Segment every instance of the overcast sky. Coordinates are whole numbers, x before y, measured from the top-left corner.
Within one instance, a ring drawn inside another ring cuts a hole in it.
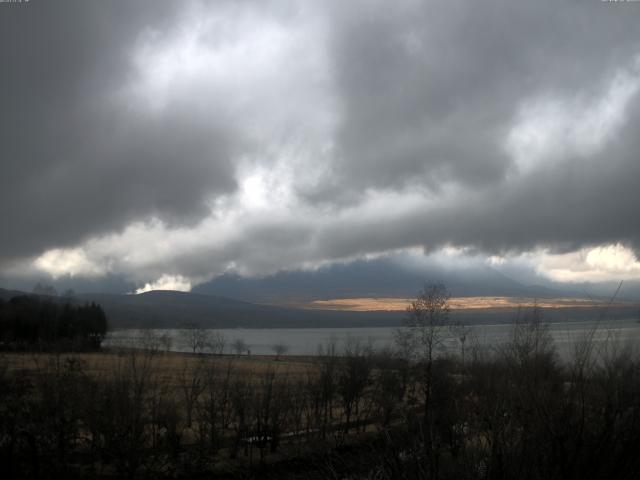
[[[140,288],[173,288],[185,290],[227,271],[256,275],[394,254],[469,257],[506,271],[523,268],[555,281],[595,281],[640,278],[640,7],[639,2],[563,1],[232,1],[33,1],[0,4],[0,220],[0,274],[6,283],[22,277],[101,279],[118,275]]]

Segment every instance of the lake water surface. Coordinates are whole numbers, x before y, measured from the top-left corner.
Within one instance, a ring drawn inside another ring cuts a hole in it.
[[[214,331],[223,334],[227,346],[226,352],[231,353],[231,344],[238,339],[243,340],[252,354],[262,355],[273,354],[273,346],[277,344],[285,345],[290,355],[312,355],[317,353],[319,345],[329,342],[336,342],[339,350],[348,342],[355,339],[372,345],[376,350],[393,345],[395,327],[375,327],[373,328],[297,328],[275,329],[219,329]],[[614,346],[640,346],[640,323],[635,319],[595,322],[597,321],[549,323],[549,331],[561,356],[566,358],[572,353],[576,343],[582,340],[592,331],[595,344]],[[506,343],[512,338],[514,324],[500,324],[498,325],[480,325],[472,326],[466,345],[467,349],[477,344],[480,348],[491,349]],[[123,330],[111,331],[104,342],[105,346],[141,347],[149,337],[149,333],[139,330]],[[155,338],[164,335],[170,339],[170,350],[175,351],[190,351],[180,329],[159,329],[149,331]],[[453,353],[459,351],[460,345],[456,339],[450,338],[445,343],[445,349]]]

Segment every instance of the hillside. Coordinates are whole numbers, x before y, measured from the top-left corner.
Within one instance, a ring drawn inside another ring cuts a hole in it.
[[[214,328],[297,328],[398,326],[405,315],[404,311],[347,311],[289,308],[246,302],[225,297],[173,291],[154,291],[137,295],[97,294],[82,294],[75,297],[74,301],[80,303],[95,302],[102,306],[108,318],[111,328],[173,328],[191,324]],[[545,318],[549,321],[566,321],[596,319],[604,314],[607,319],[634,318],[638,315],[638,304],[614,305],[605,311],[602,307],[580,308],[544,309]],[[452,310],[451,314],[453,322],[493,324],[513,321],[517,314],[517,308],[489,308],[466,310]],[[30,295],[24,292],[0,289],[0,297],[6,300],[17,295]]]
[[[221,328],[250,327],[254,328],[337,327],[380,326],[397,325],[402,317],[402,312],[346,312],[285,308],[251,303],[223,297],[171,291],[154,291],[137,295],[115,295],[93,294],[79,295],[81,301],[94,301],[103,306],[113,327],[134,327],[138,328],[159,327],[175,327],[190,323],[204,326]]]
[[[193,293],[225,296],[254,302],[277,303],[285,301],[298,302],[328,299],[358,297],[414,297],[426,281],[433,282],[443,282],[453,296],[499,296],[549,298],[564,296],[574,296],[580,293],[569,289],[553,289],[542,286],[532,286],[524,285],[487,266],[452,269],[433,264],[426,266],[405,265],[391,259],[379,259],[368,261],[357,261],[347,264],[338,264],[311,271],[282,271],[273,275],[251,278],[233,274],[225,274],[194,288]]]

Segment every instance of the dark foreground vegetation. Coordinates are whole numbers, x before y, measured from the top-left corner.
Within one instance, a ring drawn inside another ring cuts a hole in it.
[[[101,307],[94,303],[79,305],[73,304],[70,299],[62,300],[54,297],[31,295],[20,295],[6,301],[0,298],[0,350],[49,350],[53,349],[78,351],[99,349],[107,330],[107,319]]]
[[[447,295],[441,287],[427,289],[413,305],[394,351],[375,352],[363,344],[349,340],[339,352],[334,344],[323,345],[315,358],[296,360],[288,358],[170,354],[151,348],[143,351],[78,355],[5,355],[0,373],[0,464],[4,478],[183,478],[524,479],[638,478],[640,467],[640,360],[631,350],[593,342],[590,334],[577,346],[572,361],[562,363],[536,309],[518,318],[510,343],[490,351],[477,349],[464,326],[448,325]],[[455,359],[436,355],[444,338],[457,340],[461,351]]]

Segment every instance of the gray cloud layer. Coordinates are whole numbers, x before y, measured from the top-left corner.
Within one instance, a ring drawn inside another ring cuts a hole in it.
[[[32,2],[20,6],[2,5],[0,12],[0,57],[2,61],[0,214],[8,227],[0,238],[0,263],[39,255],[50,248],[81,246],[90,261],[109,265],[108,272],[150,281],[168,272],[202,280],[230,268],[256,273],[416,246],[460,245],[491,253],[528,251],[540,247],[566,252],[588,245],[622,242],[639,250],[640,153],[640,62],[639,4],[567,2],[400,2],[332,2],[316,8],[299,2],[240,3],[158,2]],[[127,251],[144,250],[156,241],[168,242],[152,259],[125,261]],[[147,225],[145,234],[127,232],[133,221]],[[149,227],[151,218],[160,220],[162,228]],[[242,182],[258,174],[258,185]]]
[[[0,177],[0,214],[7,226],[0,241],[0,258],[36,253],[48,247],[73,244],[90,235],[121,228],[128,222],[153,214],[181,223],[205,215],[203,195],[235,188],[230,155],[237,134],[224,125],[225,118],[202,117],[187,100],[172,105],[162,115],[152,118],[117,99],[117,92],[131,74],[130,48],[145,29],[155,28],[164,33],[171,28],[171,21],[180,15],[177,2],[138,2],[127,6],[113,2],[87,2],[83,1],[35,2],[28,5],[3,5],[0,14],[0,56],[3,65],[2,86],[0,90],[3,173]]]

